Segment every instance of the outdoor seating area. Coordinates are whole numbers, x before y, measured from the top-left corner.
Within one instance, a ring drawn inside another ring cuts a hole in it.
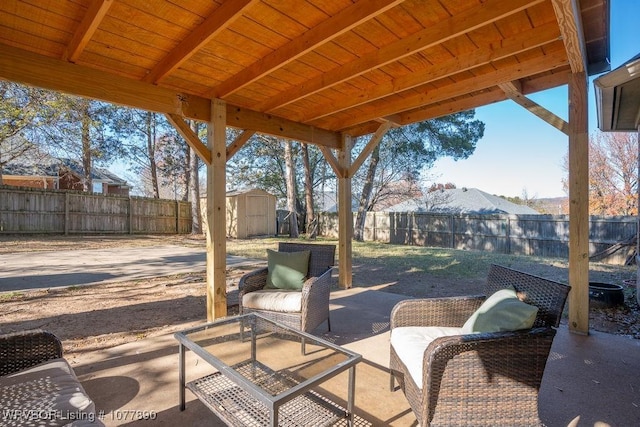
[[[221,426],[226,425],[189,391],[185,393],[186,409],[180,410],[180,373],[179,343],[171,333],[118,346],[80,354],[69,361],[83,388],[94,402],[96,412],[106,426],[129,425],[166,425]],[[561,323],[547,359],[539,395],[539,418],[544,425],[552,426],[611,425],[633,425],[639,422],[638,394],[629,378],[630,371],[640,365],[640,342],[628,338],[596,332],[587,337],[569,333],[566,323]],[[403,392],[389,390],[390,336],[391,313],[397,304],[405,304],[407,297],[372,289],[354,288],[347,290],[332,290],[330,305],[333,328],[329,331],[322,325],[314,331],[315,335],[350,352],[361,355],[362,359],[356,366],[354,394],[354,426],[416,426],[419,422]],[[316,392],[343,408],[347,407],[349,374],[344,372],[314,387]],[[212,374],[212,367],[191,351],[185,351],[186,382]],[[301,358],[299,346],[294,344],[289,352],[278,352],[282,364]],[[205,322],[184,324],[184,330],[200,326]],[[507,412],[518,406],[518,401],[505,404]],[[239,329],[235,326],[231,329],[237,334]]]

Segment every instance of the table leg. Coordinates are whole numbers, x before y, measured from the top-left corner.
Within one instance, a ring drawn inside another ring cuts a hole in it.
[[[354,424],[354,410],[355,388],[355,365],[349,369],[348,395],[347,409],[348,413],[348,426],[352,427]]]
[[[185,351],[184,347],[181,343],[179,346],[179,388],[180,410],[184,411],[186,406],[185,403]]]

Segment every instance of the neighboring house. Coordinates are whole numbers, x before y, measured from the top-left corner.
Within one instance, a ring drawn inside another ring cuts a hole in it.
[[[83,187],[82,182],[84,175],[83,167],[80,163],[70,159],[63,159],[50,156],[40,156],[37,160],[21,159],[9,162],[2,167],[2,180],[4,185],[48,189],[71,190],[82,191]],[[115,194],[128,196],[130,188],[126,181],[120,178],[106,169],[93,166],[91,175],[93,186],[92,192],[104,194]]]
[[[314,192],[315,204],[314,208],[318,212],[337,213],[338,196],[336,192],[325,191],[325,192]],[[359,201],[357,197],[352,196],[352,212],[358,212]]]
[[[382,210],[386,212],[423,212],[457,214],[539,214],[539,212],[527,206],[513,203],[503,198],[482,191],[475,188],[459,188],[453,189],[437,190],[428,194],[424,197],[411,199]]]

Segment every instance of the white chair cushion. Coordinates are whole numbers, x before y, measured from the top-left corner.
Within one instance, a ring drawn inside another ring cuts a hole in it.
[[[399,358],[407,368],[411,377],[419,388],[422,389],[422,383],[423,359],[425,350],[430,343],[437,338],[444,336],[463,335],[463,328],[455,327],[397,327],[392,330],[391,335],[390,342]]]
[[[243,306],[251,309],[291,313],[299,313],[302,309],[302,292],[298,290],[266,289],[252,292],[243,295],[242,302]]]
[[[54,359],[23,371],[0,378],[0,408],[8,410],[19,410],[27,416],[46,416],[46,421],[40,420],[40,423],[28,424],[25,419],[15,420],[16,424],[11,423],[2,425],[33,425],[62,426],[67,424],[74,419],[95,420],[97,425],[103,425],[97,421],[94,402],[87,395],[67,361],[63,359]]]

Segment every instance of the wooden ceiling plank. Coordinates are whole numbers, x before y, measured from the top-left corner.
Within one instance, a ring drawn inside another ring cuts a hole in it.
[[[182,117],[175,114],[165,114],[166,118],[183,137],[190,147],[193,148],[198,156],[206,165],[210,166],[212,161],[211,150],[205,145],[184,120]]]
[[[210,41],[221,32],[226,29],[238,19],[246,9],[259,0],[240,0],[225,2],[209,16],[185,38],[174,47],[149,73],[144,79],[145,82],[157,83],[187,60],[203,46]]]
[[[299,37],[295,38],[270,54],[262,58],[217,86],[211,93],[212,97],[225,97],[243,88],[271,72],[286,65],[323,44],[349,31],[364,22],[391,9],[405,0],[372,0],[370,1],[356,3],[304,33]]]
[[[269,102],[259,105],[256,109],[262,111],[271,111],[278,107],[283,106],[367,72],[439,44],[528,8],[545,0],[490,0],[465,12],[438,23],[408,37],[388,45],[380,49],[364,55],[357,60],[337,68],[332,72],[328,72],[301,85],[297,86],[277,97],[272,98]]]
[[[137,80],[131,79],[27,51],[6,45],[0,44],[0,78],[21,83],[135,108],[167,114],[173,114],[187,118],[207,122],[210,118],[211,101],[209,99],[165,88]],[[248,129],[277,136],[335,148],[339,148],[341,144],[340,134],[278,117],[227,104],[227,125],[243,129]]]
[[[79,57],[106,15],[114,0],[93,0],[89,6],[86,13],[72,38],[63,55],[63,60],[67,60],[75,63]]]
[[[445,101],[451,98],[494,86],[500,83],[514,80],[546,71],[567,64],[566,53],[559,48],[548,54],[543,58],[537,58],[500,68],[494,71],[459,81],[436,90],[414,90],[393,99],[382,99],[356,111],[342,118],[321,120],[316,124],[332,129],[345,129],[374,119],[378,117],[384,117],[388,115],[437,102]]]
[[[245,130],[239,134],[229,146],[227,146],[226,153],[226,157],[227,161],[241,149],[246,143],[256,132],[252,130]]]
[[[571,68],[574,73],[582,72],[587,70],[587,60],[586,47],[582,36],[583,32],[580,8],[576,0],[552,0],[552,4],[563,39]]]
[[[523,95],[522,92],[521,85],[516,81],[512,82],[507,82],[499,84],[498,87],[504,92],[507,97],[530,112],[543,120],[552,126],[558,129],[562,132],[568,135],[569,131],[569,127],[567,122],[555,114]]]
[[[487,46],[476,49],[474,52],[407,75],[369,88],[363,89],[351,96],[336,100],[329,106],[322,105],[316,109],[309,111],[307,115],[301,116],[297,119],[303,122],[312,121],[343,110],[365,104],[392,94],[406,90],[483,65],[544,45],[552,41],[557,41],[559,36],[557,26],[549,24],[536,29],[525,31],[512,38],[503,41],[498,48]]]

